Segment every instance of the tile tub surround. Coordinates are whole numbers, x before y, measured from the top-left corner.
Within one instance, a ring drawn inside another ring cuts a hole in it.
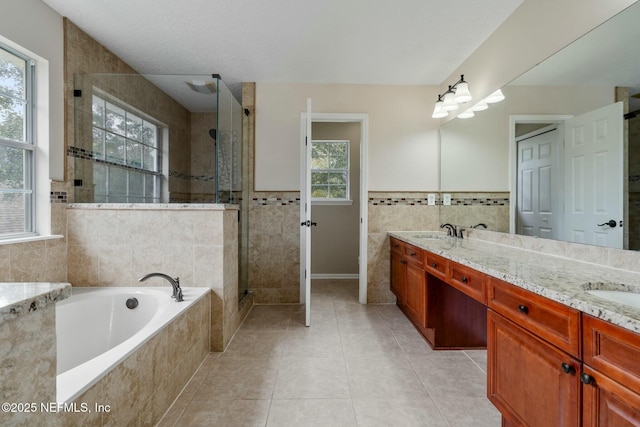
[[[238,306],[238,274],[237,207],[230,205],[208,204],[68,204],[67,214],[68,226],[68,281],[79,286],[168,286],[167,282],[159,278],[152,278],[141,284],[137,279],[149,272],[162,272],[173,277],[179,277],[183,286],[207,287],[212,289],[211,306],[211,351],[222,351],[239,325],[243,315]]]
[[[415,246],[422,248],[512,284],[635,332],[640,332],[640,309],[610,302],[588,294],[582,286],[593,287],[595,283],[604,283],[605,288],[613,286],[605,284],[619,283],[636,286],[640,284],[640,273],[578,260],[581,249],[588,252],[594,249],[589,246],[554,241],[540,242],[545,239],[526,238],[522,236],[498,235],[502,233],[481,232],[476,235],[491,236],[497,239],[512,239],[530,247],[535,243],[539,245],[555,245],[559,243],[561,247],[572,248],[576,257],[569,257],[572,253],[564,253],[565,256],[549,255],[550,250],[546,248],[546,253],[475,238],[476,233],[472,230],[467,238],[459,239],[445,236],[441,239],[423,239],[415,237],[425,232],[390,232],[389,234]],[[596,250],[607,251],[605,247]]]
[[[68,283],[2,283],[0,287],[0,396],[2,402],[55,402],[56,387],[55,302],[66,298],[70,295],[71,288]],[[0,412],[0,425],[34,425],[32,414]]]
[[[110,405],[110,412],[72,413],[59,413],[53,426],[81,425],[86,426],[98,426],[155,425],[193,375],[209,352],[209,322],[210,298],[200,298],[200,300],[159,332],[74,401],[79,407],[81,403],[87,403],[91,409],[96,404]]]

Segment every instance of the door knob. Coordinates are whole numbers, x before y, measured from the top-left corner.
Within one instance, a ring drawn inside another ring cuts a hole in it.
[[[617,224],[615,220],[612,219],[602,224],[598,224],[598,226],[604,226],[606,225],[612,228],[615,228]]]

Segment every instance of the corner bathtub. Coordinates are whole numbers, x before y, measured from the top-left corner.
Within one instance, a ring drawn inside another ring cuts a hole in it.
[[[184,302],[176,302],[171,297],[172,287],[153,288],[111,287],[95,287],[91,288],[73,287],[71,297],[56,303],[57,367],[57,402],[70,402],[87,390],[116,366],[209,292],[209,288],[183,288]],[[127,308],[126,303],[129,298],[137,298],[138,306],[132,309]]]

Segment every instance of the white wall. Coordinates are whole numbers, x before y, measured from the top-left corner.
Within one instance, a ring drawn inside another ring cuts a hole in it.
[[[48,134],[49,142],[49,178],[56,180],[64,180],[64,154],[63,73],[63,34],[62,17],[39,0],[0,0],[0,36],[27,49],[48,61],[49,71],[48,93],[49,97],[49,130]],[[36,90],[47,90],[41,82]]]
[[[438,88],[431,86],[398,86],[256,83],[255,191],[299,191],[299,164],[300,114],[306,110],[306,98],[311,97],[313,101],[313,111],[324,113],[368,113],[369,120],[369,191],[437,191],[439,184],[438,121],[431,118],[433,103],[437,97]]]
[[[508,86],[502,89],[506,98],[503,102],[491,105],[488,110],[477,113],[473,119],[457,119],[447,123],[441,129],[441,164],[442,172],[441,183],[441,191],[483,191],[494,192],[509,191],[509,115],[578,115],[615,102],[615,89],[611,87],[544,87]]]

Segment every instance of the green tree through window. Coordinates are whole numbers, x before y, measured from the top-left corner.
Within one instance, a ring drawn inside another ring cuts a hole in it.
[[[312,145],[311,176],[311,195],[313,199],[327,199],[344,200],[349,199],[349,166],[350,142],[343,140],[313,140]]]

